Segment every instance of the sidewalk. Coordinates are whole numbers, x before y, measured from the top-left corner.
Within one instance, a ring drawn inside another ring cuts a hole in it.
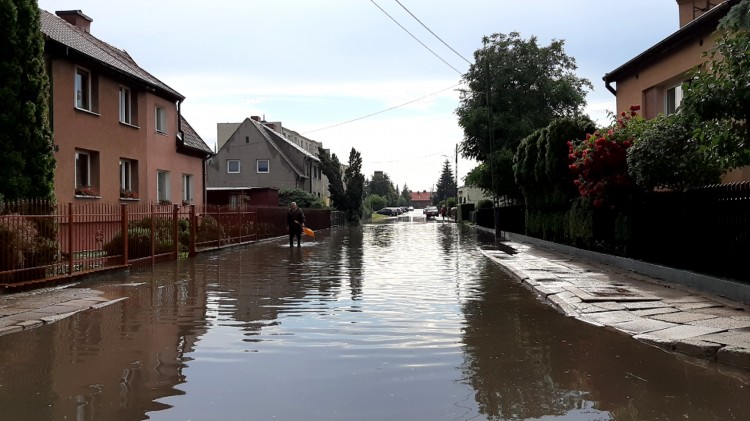
[[[693,289],[611,266],[579,258],[539,246],[513,241],[503,241],[496,249],[482,250],[485,255],[500,265],[525,285],[567,315],[597,326],[603,326],[631,335],[636,339],[666,349],[750,370],[750,306]]]
[[[0,335],[15,333],[58,321],[81,311],[100,308],[117,302],[126,298],[112,300],[104,297],[102,292],[86,288],[69,287],[49,288],[4,295],[0,295]]]

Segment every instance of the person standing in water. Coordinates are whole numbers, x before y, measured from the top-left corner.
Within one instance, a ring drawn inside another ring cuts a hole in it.
[[[301,236],[305,221],[305,217],[303,211],[297,206],[296,202],[291,202],[287,217],[287,226],[289,234],[289,239],[290,247],[292,247],[294,242],[295,236],[297,240],[297,245],[299,248],[301,241]]]

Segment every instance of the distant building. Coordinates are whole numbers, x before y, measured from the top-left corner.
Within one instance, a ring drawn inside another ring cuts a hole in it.
[[[410,191],[412,206],[416,209],[424,208],[432,204],[432,198],[434,193],[425,190],[421,192]]]
[[[478,202],[485,199],[492,200],[492,197],[487,195],[482,189],[476,187],[470,186],[465,186],[458,187],[458,200],[459,204],[472,203],[476,204]]]
[[[211,198],[225,198],[230,202],[212,204],[242,203],[249,195],[250,190],[262,188],[269,188],[278,190],[289,189],[299,189],[309,193],[323,201],[327,200],[328,182],[321,170],[320,159],[314,154],[288,139],[279,131],[281,124],[260,121],[258,117],[246,118],[242,123],[220,123],[219,127],[234,127],[234,132],[226,139],[220,139],[220,148],[207,167],[207,190]],[[217,195],[213,192],[224,192]]]

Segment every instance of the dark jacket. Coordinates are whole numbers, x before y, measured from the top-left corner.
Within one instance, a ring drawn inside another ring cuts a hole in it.
[[[287,217],[287,224],[290,230],[297,230],[301,231],[302,226],[305,222],[305,217],[303,211],[299,207],[295,210],[289,210]]]

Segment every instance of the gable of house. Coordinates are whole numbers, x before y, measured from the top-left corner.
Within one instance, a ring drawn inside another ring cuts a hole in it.
[[[616,97],[617,111],[623,111],[634,105],[640,105],[644,117],[650,119],[662,114],[668,115],[678,111],[682,98],[682,85],[688,72],[705,62],[704,52],[709,51],[715,47],[714,33],[720,21],[741,0],[728,0],[716,3],[709,0],[678,0],[681,28],[669,36],[604,76],[605,85]],[[750,180],[750,167],[743,167],[729,172],[722,177],[724,183]]]
[[[45,55],[51,86],[51,120],[56,153],[55,192],[58,201],[99,199],[129,201],[139,200],[198,203],[203,203],[203,163],[212,151],[189,124],[182,118],[178,104],[184,100],[183,96],[139,66],[129,54],[93,36],[89,31],[92,20],[78,10],[57,12],[57,16],[41,9],[41,29],[45,39]]]
[[[278,189],[301,189],[323,200],[326,192],[327,182],[320,169],[320,160],[316,156],[288,139],[266,123],[249,118],[237,125],[235,130],[223,144],[208,167],[207,174],[207,185],[209,190],[232,188],[255,188],[268,187]],[[232,123],[222,123],[224,128],[236,125]]]
[[[643,117],[652,118],[662,113],[667,115],[675,112],[682,98],[681,85],[686,77],[686,73],[704,62],[703,53],[715,45],[712,35],[720,21],[739,0],[728,0],[717,5],[707,2],[692,15],[695,19],[689,20],[688,12],[693,11],[695,0],[679,0],[682,27],[674,33],[607,74],[603,78],[605,85],[616,97],[617,111],[627,110],[631,105],[641,105]]]

